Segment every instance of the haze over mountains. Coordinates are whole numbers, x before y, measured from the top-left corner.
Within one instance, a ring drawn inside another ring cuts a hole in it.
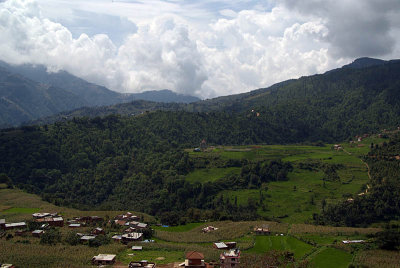
[[[143,100],[168,103],[171,102],[188,103],[200,100],[199,98],[175,93],[169,90],[149,91],[138,93],[132,93],[124,94],[113,91],[101,86],[91,83],[72,75],[64,71],[53,73],[49,73],[44,66],[22,65],[10,65],[0,60],[0,126],[13,126],[36,119],[56,114],[63,111],[72,110],[81,107],[88,107],[108,105],[139,100]]]

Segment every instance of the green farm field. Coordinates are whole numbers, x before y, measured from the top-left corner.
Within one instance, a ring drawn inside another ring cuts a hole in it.
[[[294,168],[288,175],[288,181],[270,182],[259,189],[224,190],[220,192],[218,197],[229,198],[231,202],[236,202],[240,205],[246,205],[250,198],[258,201],[258,214],[268,219],[276,219],[289,223],[302,223],[311,221],[313,213],[321,212],[323,201],[327,206],[355,196],[362,192],[369,179],[367,167],[361,157],[367,153],[371,143],[378,144],[386,140],[371,137],[358,144],[342,143],[344,150],[335,151],[332,143],[324,146],[286,145],[235,146],[221,146],[202,152],[194,152],[187,150],[194,161],[198,159],[207,159],[211,162],[217,160],[230,160],[267,161],[280,159],[285,162],[291,162]],[[204,168],[196,169],[185,177],[187,181],[204,183],[226,177],[232,174],[240,174],[240,168],[218,168],[212,166]],[[324,180],[324,173],[321,169],[311,170],[300,168],[302,163],[317,163],[338,166],[337,172],[339,179],[335,181]]]
[[[314,247],[310,245],[291,236],[285,236],[278,235],[276,236],[257,236],[255,240],[255,244],[253,248],[249,249],[248,252],[253,253],[264,253],[272,250],[285,251],[289,251],[294,253],[295,258],[301,259],[305,254],[310,252]]]

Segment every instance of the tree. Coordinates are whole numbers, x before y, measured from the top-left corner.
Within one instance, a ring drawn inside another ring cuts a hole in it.
[[[95,238],[89,241],[89,246],[92,247],[97,247],[108,244],[111,242],[111,239],[108,237],[104,235],[99,235]]]
[[[41,236],[40,243],[41,244],[55,245],[61,241],[61,235],[59,231],[59,230],[53,228],[48,230]]]
[[[0,173],[0,183],[8,184],[6,185],[10,188],[12,188],[13,184],[11,180],[7,175],[8,174],[2,173]]]
[[[64,240],[67,244],[74,246],[79,244],[80,242],[80,237],[75,233],[77,232],[72,231],[70,232],[66,235],[66,236]]]
[[[377,245],[382,249],[391,250],[399,250],[400,248],[400,230],[397,228],[386,228],[384,231],[380,232],[375,235]]]

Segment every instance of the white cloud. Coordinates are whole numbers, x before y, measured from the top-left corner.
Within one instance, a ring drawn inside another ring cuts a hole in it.
[[[351,54],[341,52],[335,46],[340,27],[332,27],[332,18],[323,14],[329,13],[323,4],[312,14],[305,11],[304,7],[290,9],[278,4],[274,9],[264,9],[258,4],[254,10],[237,10],[238,6],[229,6],[230,1],[220,1],[215,12],[220,15],[212,15],[212,11],[202,9],[200,4],[185,5],[181,1],[166,2],[154,0],[146,2],[138,1],[131,3],[116,3],[117,8],[110,10],[107,16],[95,16],[100,19],[123,14],[113,22],[123,21],[127,18],[136,23],[125,28],[124,37],[117,43],[105,34],[88,35],[84,31],[81,35],[72,34],[70,29],[56,21],[50,14],[61,15],[60,11],[51,14],[51,4],[46,0],[39,2],[46,5],[44,10],[33,0],[10,0],[0,4],[0,59],[13,63],[24,63],[45,64],[52,70],[65,69],[73,74],[122,92],[138,92],[143,90],[168,88],[181,93],[198,95],[205,98],[242,92],[269,85],[284,80],[327,70],[348,62],[351,58]],[[90,20],[90,14],[111,9],[110,1],[76,1],[76,8],[86,12],[73,12],[70,1],[57,0],[71,9],[65,14],[66,18],[58,21],[68,21],[78,14],[84,14],[86,22]],[[196,14],[206,14],[207,24],[204,18],[195,21]],[[398,28],[389,27],[391,35],[398,33]],[[204,1],[202,5],[215,5],[217,1]],[[395,42],[392,54],[399,50],[399,42]],[[139,16],[132,6],[146,13]],[[91,32],[102,33],[101,28]],[[189,8],[194,8],[193,12],[189,15]],[[154,5],[154,9],[148,9],[150,5]],[[132,33],[128,32],[132,25]]]

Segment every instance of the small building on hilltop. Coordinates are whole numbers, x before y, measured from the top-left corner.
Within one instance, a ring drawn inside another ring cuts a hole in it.
[[[220,255],[220,268],[236,268],[240,267],[240,251],[237,249],[233,250],[228,251],[230,252],[225,252]]]

